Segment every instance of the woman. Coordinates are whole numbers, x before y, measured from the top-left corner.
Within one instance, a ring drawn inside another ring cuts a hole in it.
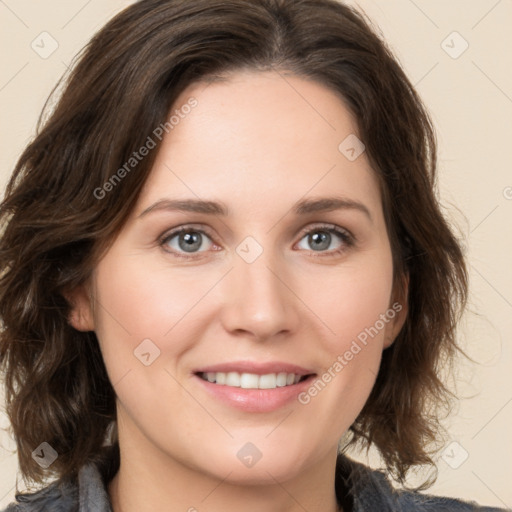
[[[331,0],[141,0],[120,13],[92,39],[72,73],[55,110],[19,160],[0,209],[4,230],[1,242],[0,314],[3,322],[0,355],[5,374],[7,407],[23,477],[40,484],[51,476],[55,480],[39,491],[20,495],[7,510],[192,511],[242,510],[253,511],[474,510],[472,503],[407,491],[394,491],[389,481],[403,482],[412,467],[433,464],[431,449],[440,428],[431,406],[444,407],[449,397],[437,373],[440,364],[457,353],[454,330],[467,296],[467,275],[462,250],[442,215],[434,193],[436,146],[431,122],[417,94],[387,48],[357,11]],[[390,478],[345,456],[346,445],[359,443],[378,447]]]

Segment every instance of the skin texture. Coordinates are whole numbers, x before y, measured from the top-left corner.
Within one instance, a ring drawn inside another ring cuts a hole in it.
[[[338,441],[359,414],[374,384],[383,350],[393,342],[406,317],[406,305],[380,330],[306,406],[295,400],[272,412],[247,412],[227,405],[206,393],[193,370],[202,366],[233,361],[282,361],[299,365],[321,375],[347,351],[360,332],[373,325],[398,300],[392,288],[392,259],[377,180],[364,153],[351,163],[337,148],[349,134],[357,134],[357,124],[338,96],[320,84],[289,74],[244,71],[228,75],[226,81],[193,84],[179,96],[175,109],[194,96],[199,104],[166,135],[150,176],[131,215],[116,240],[97,265],[90,282],[74,292],[71,322],[76,329],[96,331],[110,379],[116,392],[121,461],[120,470],[109,486],[114,511],[192,510],[295,511],[337,511],[334,489],[334,472]],[[227,217],[198,213],[157,210],[138,218],[142,211],[163,198],[221,200],[231,211]],[[296,216],[291,209],[299,199],[341,196],[365,204],[372,219],[354,208]],[[187,225],[206,232],[200,249],[191,254],[180,249],[177,236],[161,245],[159,239],[174,228]],[[325,233],[325,222],[349,231],[357,239],[352,247],[333,233],[328,249],[316,250],[306,231]],[[137,345],[149,337],[161,354],[147,367],[133,355]],[[235,250],[248,235],[255,239],[264,252],[249,264]],[[247,442],[254,443],[263,457],[248,469],[236,455]],[[172,253],[172,249],[192,258],[188,261]]]

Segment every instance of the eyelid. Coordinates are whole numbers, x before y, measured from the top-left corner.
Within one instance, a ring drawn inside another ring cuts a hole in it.
[[[316,223],[311,223],[301,230],[298,243],[306,236],[315,231],[325,231],[336,236],[341,240],[342,244],[341,248],[325,251],[308,251],[310,256],[314,258],[330,258],[339,257],[357,245],[358,241],[351,231],[338,225],[324,222],[320,222]]]
[[[345,246],[343,249],[332,250],[328,251],[309,251],[316,257],[326,257],[333,256],[345,251],[357,243],[357,238],[347,229],[332,223],[320,222],[310,223],[299,231],[297,244],[300,241],[311,232],[323,230],[333,233],[340,237]],[[215,241],[211,231],[209,227],[202,224],[194,224],[192,223],[179,226],[166,231],[158,239],[159,246],[163,246],[167,240],[171,239],[183,232],[197,232],[206,235],[214,245],[218,245]],[[196,259],[206,252],[192,253],[188,256],[184,253],[173,250],[163,249],[166,252],[188,260]]]
[[[183,232],[198,232],[206,235],[211,241],[213,245],[219,245],[214,241],[214,237],[211,231],[207,226],[200,224],[185,224],[180,226],[167,230],[161,235],[157,239],[159,245],[162,246],[164,245],[166,241],[171,239]],[[187,253],[179,253],[173,250],[165,250],[166,252],[186,258],[194,258],[194,256],[183,256]],[[198,255],[203,253],[190,253]]]
[[[322,222],[316,222],[318,223],[312,222],[314,223],[310,223],[300,231],[299,235],[301,238],[306,235],[315,230],[315,229],[320,230],[324,229],[328,231],[331,230],[337,233],[344,234],[356,243],[357,239],[352,233],[352,232],[345,228],[332,223]]]

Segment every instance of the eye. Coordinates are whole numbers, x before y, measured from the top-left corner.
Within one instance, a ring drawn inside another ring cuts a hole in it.
[[[166,234],[160,242],[164,249],[175,254],[180,257],[188,258],[187,253],[193,255],[208,249],[213,243],[210,237],[202,230],[191,227],[182,227],[167,234]]]
[[[354,245],[354,238],[349,232],[333,225],[320,225],[308,230],[303,233],[304,235],[299,245],[304,241],[310,247],[304,247],[304,243],[301,248],[319,253],[327,252],[326,256],[340,253],[344,251],[348,248]],[[324,256],[324,254],[318,254],[317,256]],[[331,247],[334,242],[335,247]]]
[[[299,244],[299,248],[314,252],[314,256],[332,256],[343,252],[355,244],[355,238],[347,231],[335,225],[320,225],[302,231]],[[196,228],[193,226],[181,226],[181,227],[163,235],[160,241],[160,244],[164,250],[178,257],[186,259],[196,258],[202,253],[212,250],[221,250],[214,243],[211,237],[202,229]],[[304,243],[310,247],[303,247]]]

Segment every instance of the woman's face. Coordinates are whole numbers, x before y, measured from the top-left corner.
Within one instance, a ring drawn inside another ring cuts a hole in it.
[[[270,72],[237,72],[224,81],[195,84],[183,92],[174,107],[180,114],[164,138],[151,173],[126,225],[95,269],[90,285],[91,303],[85,293],[78,296],[73,323],[78,328],[96,331],[110,380],[116,391],[121,449],[132,447],[132,463],[177,464],[222,479],[251,482],[283,481],[334,456],[339,439],[358,416],[374,384],[383,349],[391,343],[401,327],[406,311],[392,294],[392,258],[377,181],[357,137],[357,127],[348,110],[333,92],[314,82]],[[180,108],[189,102],[194,108]]]

